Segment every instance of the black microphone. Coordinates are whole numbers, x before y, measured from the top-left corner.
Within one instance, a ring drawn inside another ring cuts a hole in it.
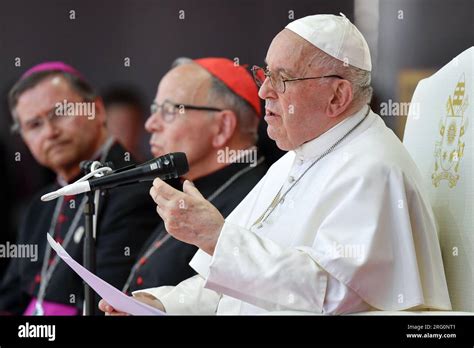
[[[143,164],[127,170],[117,171],[105,176],[78,182],[65,186],[58,190],[47,194],[41,197],[41,201],[48,201],[64,195],[72,195],[90,191],[96,189],[107,189],[125,185],[137,183],[145,181],[151,181],[158,177],[164,180],[175,178],[185,174],[189,171],[189,167],[185,153],[179,152],[175,152],[158,157]]]
[[[131,169],[110,174],[103,177],[90,179],[89,182],[91,190],[96,189],[106,189],[124,185],[146,181],[151,181],[158,177],[164,180],[175,178],[187,173],[189,169],[187,159],[185,153],[177,152],[161,156],[136,167]]]

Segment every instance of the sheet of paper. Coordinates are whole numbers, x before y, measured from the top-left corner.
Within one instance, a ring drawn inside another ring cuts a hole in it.
[[[117,310],[134,315],[164,315],[165,313],[153,307],[139,301],[125,294],[108,283],[95,275],[74,260],[65,250],[61,245],[54,241],[54,239],[47,233],[47,239],[52,248],[53,248],[61,259],[67,264],[102,298]]]

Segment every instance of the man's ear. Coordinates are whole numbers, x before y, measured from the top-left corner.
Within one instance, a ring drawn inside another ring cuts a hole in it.
[[[333,92],[332,97],[327,106],[326,114],[330,117],[336,117],[343,113],[347,109],[351,103],[353,99],[353,93],[351,84],[348,80],[338,79],[332,84],[332,88]]]
[[[100,124],[105,126],[107,118],[105,107],[103,100],[101,97],[96,97],[95,101],[94,99],[95,117]]]
[[[215,114],[215,119],[217,126],[217,130],[214,136],[212,141],[212,145],[216,148],[220,148],[226,145],[230,140],[233,136],[236,130],[238,123],[237,115],[231,110],[224,110]]]

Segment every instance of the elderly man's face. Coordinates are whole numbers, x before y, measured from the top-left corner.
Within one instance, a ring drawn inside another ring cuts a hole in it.
[[[286,89],[283,94],[275,91],[268,77],[259,90],[259,96],[266,101],[266,111],[265,120],[268,124],[267,132],[270,138],[276,141],[278,147],[283,150],[291,150],[323,133],[328,127],[330,120],[325,113],[327,103],[331,96],[331,89],[319,80],[311,80],[286,82]],[[273,74],[279,74],[284,78],[295,78],[320,76],[326,73],[320,67],[312,66],[312,58],[316,49],[300,37],[289,30],[285,29],[276,36],[272,42],[267,53],[266,61],[269,71]]]
[[[93,120],[87,114],[81,115],[56,116],[56,103],[71,102],[83,102],[82,98],[72,89],[64,78],[59,76],[53,76],[42,81],[32,88],[25,91],[20,96],[15,110],[20,124],[22,137],[35,158],[39,163],[57,172],[68,171],[78,166],[80,161],[88,159],[99,145],[101,128],[104,121],[103,108],[95,107],[96,113]],[[54,115],[48,120],[49,114]]]
[[[211,114],[205,111],[181,109],[181,112],[177,111],[173,121],[163,121],[162,109],[151,115],[144,126],[151,135],[150,144],[153,155],[157,157],[172,152],[182,152],[186,153],[190,167],[207,157],[213,150],[212,143],[213,129],[216,125]],[[195,64],[186,64],[174,68],[164,76],[159,85],[155,101],[159,106],[166,100],[178,105],[211,106],[207,99],[208,91],[211,84],[210,75],[204,70]]]

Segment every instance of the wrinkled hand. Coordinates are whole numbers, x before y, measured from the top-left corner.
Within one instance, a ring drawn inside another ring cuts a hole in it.
[[[164,312],[165,312],[164,306],[162,304],[159,300],[155,298],[151,295],[144,293],[137,293],[139,294],[132,296],[137,300],[144,303],[156,308]],[[98,305],[99,309],[105,313],[105,315],[118,316],[126,316],[131,314],[123,312],[117,310],[110,305],[105,300],[101,299]]]
[[[216,208],[204,198],[195,186],[190,181],[186,180],[183,185],[183,192],[178,191],[160,179],[156,177],[150,190],[150,194],[157,205],[157,211],[163,220],[167,231],[177,239],[187,243],[195,245],[212,256],[221,230],[224,223],[224,218]]]

